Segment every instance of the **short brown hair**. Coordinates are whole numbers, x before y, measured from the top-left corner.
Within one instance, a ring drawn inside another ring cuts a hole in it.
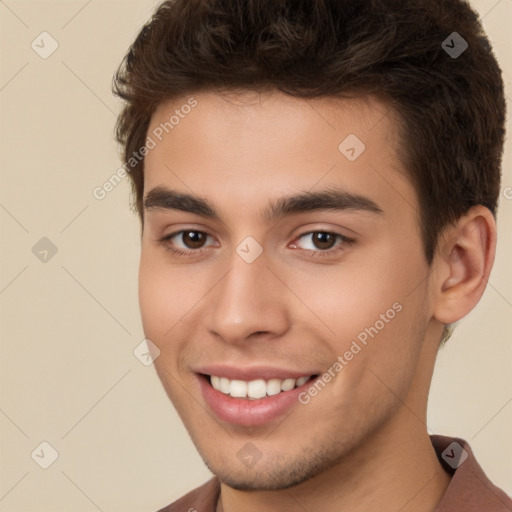
[[[170,0],[162,3],[148,23],[143,27],[115,75],[113,91],[126,102],[117,122],[116,136],[123,149],[125,164],[145,143],[151,116],[161,102],[203,90],[253,90],[276,89],[296,97],[342,96],[347,93],[372,94],[386,99],[400,118],[401,162],[409,174],[419,198],[420,218],[426,260],[430,264],[435,253],[439,233],[449,223],[455,221],[474,205],[485,205],[495,216],[500,187],[500,170],[504,138],[505,102],[501,71],[476,13],[462,0]],[[144,160],[140,159],[130,170],[136,209],[143,225]],[[459,55],[449,54],[457,41],[468,47]]]

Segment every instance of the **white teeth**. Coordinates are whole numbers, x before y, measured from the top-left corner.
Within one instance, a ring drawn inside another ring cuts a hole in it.
[[[220,378],[219,386],[218,390],[226,394],[229,394],[230,390],[230,380],[222,377],[223,378]]]
[[[247,387],[247,395],[251,398],[261,398],[265,396],[267,392],[267,388],[266,383],[262,378],[258,380],[250,381]]]
[[[284,379],[271,379],[267,381],[261,379],[257,379],[252,381],[232,380],[222,377],[211,375],[210,381],[213,388],[225,394],[238,398],[259,399],[268,396],[272,396],[282,392],[291,390],[296,387],[304,385],[311,377],[306,376],[295,379],[290,378]]]
[[[281,390],[284,391],[288,391],[294,388],[295,386],[296,380],[294,379],[285,379],[281,384]]]
[[[281,380],[279,379],[272,379],[267,382],[267,393],[270,397],[271,396],[275,395],[281,392]]]
[[[232,380],[230,386],[230,395],[233,397],[237,397],[244,398],[248,395],[247,394],[248,383],[244,381],[238,380]]]
[[[301,386],[306,383],[309,379],[309,377],[301,377],[296,380],[296,385],[297,387]]]
[[[211,383],[215,390],[220,390],[220,385],[219,380],[220,382],[220,377],[216,376],[211,376]]]

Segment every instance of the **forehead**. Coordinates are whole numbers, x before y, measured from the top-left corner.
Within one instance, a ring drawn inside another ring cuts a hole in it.
[[[317,98],[297,98],[278,91],[257,92],[253,91],[235,91],[219,93],[214,91],[207,91],[161,103],[154,111],[147,134],[160,129],[163,139],[172,132],[175,136],[187,131],[187,124],[199,135],[204,135],[203,143],[227,142],[225,136],[228,132],[243,129],[236,136],[241,138],[245,133],[260,131],[258,140],[272,139],[277,132],[281,139],[304,136],[314,138],[315,131],[347,132],[357,132],[361,139],[382,135],[389,142],[395,145],[398,141],[396,135],[398,123],[398,116],[385,100],[370,95],[348,98],[323,97]],[[383,126],[372,135],[373,130],[378,124]],[[210,131],[211,126],[216,126],[216,131]],[[283,133],[279,128],[288,128]]]
[[[298,191],[339,185],[351,192],[385,201],[414,202],[414,191],[397,157],[398,133],[398,118],[386,103],[373,97],[345,99],[324,97],[315,99],[295,98],[280,92],[261,93],[252,91],[220,94],[210,91],[196,94],[160,104],[152,117],[148,133],[156,145],[145,158],[145,194],[154,187],[163,185],[220,201],[237,202],[248,209],[251,203],[262,205],[269,196],[276,197]]]

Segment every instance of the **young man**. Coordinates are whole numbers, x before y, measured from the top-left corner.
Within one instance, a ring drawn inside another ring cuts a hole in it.
[[[493,262],[496,243],[495,213],[500,184],[505,107],[501,73],[475,13],[463,1],[333,0],[176,0],[163,3],[138,36],[117,75],[114,90],[127,102],[116,127],[141,221],[140,303],[143,325],[159,377],[205,463],[216,477],[162,510],[211,512],[294,511],[512,511],[512,501],[486,478],[465,440],[428,435],[426,413],[428,393],[438,347],[450,336],[450,326],[471,311],[482,297]]]

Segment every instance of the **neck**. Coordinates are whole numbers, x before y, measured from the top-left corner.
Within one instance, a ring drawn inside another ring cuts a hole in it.
[[[326,512],[378,510],[382,512],[434,512],[451,479],[440,464],[431,443],[423,421],[406,407],[402,407],[386,425],[376,433],[366,438],[364,444],[346,456],[334,467],[292,488],[274,491],[239,491],[222,484],[217,511],[222,512],[290,511],[319,510]]]

